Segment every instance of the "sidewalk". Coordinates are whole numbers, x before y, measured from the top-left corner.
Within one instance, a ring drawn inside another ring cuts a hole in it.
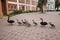
[[[59,12],[48,12],[48,14],[39,14],[39,12],[36,13],[30,13],[22,14],[11,17],[11,20],[12,18],[15,22],[14,25],[10,26],[9,25],[7,22],[7,18],[1,19],[0,20],[0,40],[60,40],[60,16],[57,14],[55,14]],[[46,27],[41,27],[41,25],[39,23],[41,22],[40,18],[43,18],[44,20],[45,21],[54,23],[56,27],[56,29],[52,29],[48,27],[50,27],[49,23]],[[17,23],[16,19],[19,19],[20,22],[22,19],[25,19],[30,22],[32,26],[31,27],[23,26],[19,26]],[[38,26],[33,26],[32,20],[34,19],[38,24]]]

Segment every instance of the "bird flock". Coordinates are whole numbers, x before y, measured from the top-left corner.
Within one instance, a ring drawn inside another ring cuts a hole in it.
[[[19,19],[17,19],[17,21],[18,25],[22,25],[26,26],[26,24],[29,28],[31,25],[26,19],[22,20],[21,21],[20,23]],[[40,25],[45,26],[49,24],[51,24],[49,25],[53,28],[55,28],[55,25],[51,23],[53,22],[49,22],[49,23],[43,21],[43,18],[40,18],[41,22],[40,21]],[[15,21],[14,20],[10,20],[10,16],[8,14],[8,20],[6,21],[12,25]],[[35,22],[35,20],[32,20],[32,24],[33,22],[34,26],[37,26],[38,24],[39,23]]]

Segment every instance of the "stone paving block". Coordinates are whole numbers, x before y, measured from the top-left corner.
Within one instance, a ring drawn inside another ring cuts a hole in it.
[[[59,23],[59,25],[60,25],[60,23],[58,21],[60,20],[59,17],[57,14],[54,14],[54,15],[53,14],[51,15],[51,14],[34,14],[33,12],[32,14],[23,14],[23,15],[21,14],[22,15],[14,16],[14,17],[11,17],[14,20],[16,21],[17,17],[19,17],[20,20],[26,18],[32,25],[31,27],[27,27],[27,26],[18,26],[18,24],[16,23],[13,26],[9,26],[8,23],[6,22],[7,19],[4,19],[5,21],[1,22],[1,24],[0,24],[0,40],[60,40],[60,32],[59,31],[60,29],[59,28],[60,26],[57,26],[58,25],[57,23]],[[56,24],[57,27],[55,28],[54,29],[50,28],[50,25],[48,25],[44,27],[41,27],[41,25],[40,24],[38,26],[33,26],[33,24],[31,20],[33,19],[36,20],[37,23],[41,22],[39,18],[41,17],[44,18],[45,21],[47,20],[47,22],[51,21]],[[59,19],[57,22],[56,21],[57,19]],[[26,17],[27,15],[28,17]],[[48,18],[48,17],[50,17]],[[20,18],[22,18],[20,19]],[[56,19],[54,20],[54,19]],[[48,20],[50,20],[48,21]],[[50,19],[51,19],[51,20]],[[0,20],[1,21],[1,20]],[[55,22],[56,22],[56,23]],[[2,25],[3,24],[3,25]]]

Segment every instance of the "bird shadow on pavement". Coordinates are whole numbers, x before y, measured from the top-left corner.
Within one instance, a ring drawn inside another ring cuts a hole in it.
[[[49,28],[53,29],[57,29],[54,27],[49,27]]]
[[[8,24],[5,26],[14,26],[14,24]]]
[[[47,26],[44,25],[39,26],[42,27],[42,28]]]

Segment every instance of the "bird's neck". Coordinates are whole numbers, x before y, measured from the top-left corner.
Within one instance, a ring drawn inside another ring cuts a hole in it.
[[[43,23],[43,18],[42,21]]]
[[[10,18],[8,15],[8,20],[9,22],[9,18]]]

